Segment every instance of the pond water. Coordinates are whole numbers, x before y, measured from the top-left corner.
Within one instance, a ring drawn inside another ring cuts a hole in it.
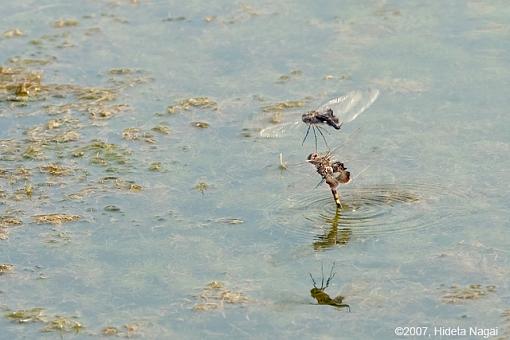
[[[1,4],[0,45],[0,338],[76,338],[115,335],[152,338],[316,338],[393,339],[396,327],[427,327],[428,334],[439,337],[434,328],[497,328],[497,337],[510,337],[509,173],[510,125],[507,90],[510,82],[510,10],[504,1],[405,2],[395,1],[247,2],[213,1],[88,0],[77,2],[58,0],[23,0]],[[343,206],[337,210],[329,189],[305,159],[314,149],[312,138],[301,144],[306,127],[281,138],[261,138],[258,131],[290,115],[297,117],[324,101],[355,89],[378,88],[380,97],[355,120],[325,135],[336,156],[352,172],[352,182],[339,188]],[[326,291],[332,298],[340,294],[351,309],[316,304],[310,272],[319,286],[322,267],[326,281],[333,265],[335,274]]]

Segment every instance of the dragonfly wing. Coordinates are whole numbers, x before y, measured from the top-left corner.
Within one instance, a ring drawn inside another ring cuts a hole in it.
[[[291,133],[289,132],[297,129],[302,125],[302,121],[296,121],[294,122],[288,122],[270,126],[263,129],[259,132],[259,135],[264,138],[279,138],[289,134]]]
[[[335,98],[323,104],[316,109],[319,113],[325,112],[329,109],[333,110],[334,115],[338,117],[341,122],[345,123],[353,120],[372,105],[379,95],[379,90],[375,89],[370,89],[366,90],[358,90],[352,91],[343,96]]]

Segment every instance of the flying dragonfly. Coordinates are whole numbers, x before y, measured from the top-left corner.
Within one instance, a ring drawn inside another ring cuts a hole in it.
[[[339,131],[343,124],[350,122],[356,118],[363,112],[368,109],[379,96],[379,90],[375,89],[369,89],[367,90],[358,90],[352,91],[343,96],[332,99],[319,106],[314,110],[302,114],[301,120],[286,122],[262,129],[259,133],[260,136],[266,138],[279,138],[288,134],[293,130],[300,127],[300,121],[308,125],[302,144],[303,145],[307,138],[311,128],[315,139],[315,149],[317,150],[317,130],[322,137],[329,150],[329,147],[323,132],[323,124],[328,125]]]

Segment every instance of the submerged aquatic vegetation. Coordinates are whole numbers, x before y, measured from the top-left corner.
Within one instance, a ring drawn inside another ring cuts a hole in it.
[[[210,126],[207,122],[203,122],[197,121],[196,122],[192,122],[191,125],[198,128],[208,128]]]
[[[143,71],[137,69],[125,68],[114,68],[107,71],[110,76],[109,81],[118,87],[122,87],[127,88],[132,87],[136,85],[147,83],[154,80],[150,77]]]
[[[53,23],[53,27],[57,28],[61,28],[68,27],[78,26],[79,22],[78,20],[71,18],[69,19],[60,19],[54,22]]]
[[[67,243],[71,241],[71,236],[69,232],[59,231],[61,232],[56,232],[48,236],[45,240],[46,243],[54,244],[61,243]]]
[[[159,124],[155,126],[150,130],[163,134],[165,134],[166,135],[170,133],[170,128],[168,126],[161,124]]]
[[[126,75],[131,74],[135,72],[135,70],[128,68],[113,68],[109,70],[108,73],[112,75]]]
[[[41,90],[41,83],[42,77],[41,73],[29,71],[22,67],[6,67],[0,66],[0,101],[4,100],[11,101],[26,101],[31,99],[37,95]]]
[[[92,164],[96,164],[98,165],[105,166],[112,162],[119,164],[126,164],[131,153],[130,151],[112,143],[107,143],[103,141],[99,140],[92,140],[88,145],[75,149],[72,153],[72,157],[83,157],[88,155]]]
[[[273,104],[262,107],[262,111],[265,112],[276,112],[294,109],[304,107],[305,105],[305,101],[301,100],[293,100],[289,101],[286,101]]]
[[[149,165],[149,171],[158,172],[160,172],[162,169],[161,162],[154,162]]]
[[[39,143],[30,143],[26,148],[22,154],[22,157],[28,159],[37,160],[41,160],[45,158],[44,154],[42,150],[42,145]]]
[[[193,97],[195,98],[190,98],[179,101],[178,103],[168,107],[167,112],[172,114],[183,111],[188,111],[195,108],[202,109],[206,109],[217,110],[218,106],[216,102],[212,100],[207,97]]]
[[[111,212],[120,212],[121,210],[118,206],[114,205],[108,205],[104,207],[104,211]]]
[[[472,284],[465,287],[461,287],[456,285],[452,285],[446,292],[442,298],[443,303],[454,304],[461,303],[467,300],[476,300],[482,298],[486,296],[490,293],[496,292],[496,286],[492,285],[483,286],[479,284]]]
[[[36,307],[36,308],[18,310],[14,311],[7,312],[5,316],[10,320],[15,321],[19,323],[40,322],[44,322],[43,313],[44,309]]]
[[[126,104],[118,104],[114,105],[88,105],[85,109],[90,115],[91,119],[107,119],[121,112],[128,110],[130,106]]]
[[[278,84],[283,84],[287,82],[293,78],[301,76],[303,72],[300,70],[294,70],[287,74],[281,75],[276,82]]]
[[[119,329],[115,327],[111,326],[106,326],[101,330],[101,334],[105,336],[111,336],[118,335],[119,331]]]
[[[48,321],[45,327],[40,331],[45,332],[55,332],[53,331],[60,332],[74,332],[78,333],[85,327],[81,323],[74,319],[61,316],[56,316],[55,319]]]
[[[49,140],[52,142],[60,143],[64,143],[72,141],[76,141],[79,140],[80,136],[80,134],[78,132],[74,131],[68,131],[64,133],[56,135],[52,138]]]
[[[203,182],[198,182],[194,187],[194,189],[202,193],[202,195],[203,195],[205,191],[209,188],[209,185],[207,183]]]
[[[139,326],[135,324],[124,324],[121,329],[117,327],[113,326],[108,326],[104,327],[101,331],[102,336],[122,336],[127,337],[136,336],[136,332],[139,330]]]
[[[43,215],[37,215],[33,216],[34,221],[39,224],[60,224],[77,221],[81,218],[79,215],[63,214],[47,214]]]
[[[44,323],[45,327],[40,330],[43,332],[51,332],[55,331],[62,332],[78,332],[82,330],[84,326],[74,318],[69,318],[62,316],[56,316],[52,319],[48,321],[44,316],[44,308],[35,307],[35,308],[10,311],[5,314],[6,318],[19,323],[30,323],[37,322]]]
[[[40,167],[40,171],[44,173],[46,173],[53,176],[65,176],[69,175],[72,171],[71,169],[57,164],[48,164],[50,165],[42,166]]]
[[[21,30],[17,28],[13,28],[13,29],[8,30],[3,33],[3,36],[6,38],[11,38],[23,36],[25,35]]]
[[[89,87],[89,88],[76,87],[74,93],[74,94],[78,100],[82,100],[91,101],[95,103],[106,101],[111,101],[117,98],[117,94],[114,89],[102,88]]]
[[[15,191],[13,196],[13,200],[18,201],[20,201],[26,199],[31,199],[33,194],[33,187],[31,183],[26,182],[23,187]]]
[[[8,239],[9,233],[8,227],[18,226],[22,224],[21,220],[15,217],[7,215],[2,215],[4,216],[0,216],[0,240],[4,240]]]
[[[236,292],[226,289],[223,283],[216,281],[212,281],[204,288],[198,296],[201,302],[194,305],[193,308],[194,311],[205,311],[214,310],[219,308],[223,308],[224,303],[233,304],[241,304],[245,303],[249,301],[247,297],[241,292]]]
[[[155,144],[156,142],[153,135],[151,133],[142,131],[140,128],[127,128],[123,130],[122,134],[122,138],[126,140],[142,140],[150,144]]]
[[[105,184],[109,182],[112,182],[115,189],[125,190],[133,192],[137,192],[142,191],[143,187],[135,182],[126,180],[113,176],[109,176],[103,178],[99,180],[99,184]]]

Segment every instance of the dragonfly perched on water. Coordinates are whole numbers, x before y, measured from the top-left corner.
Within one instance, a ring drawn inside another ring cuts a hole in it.
[[[319,185],[325,181],[328,185],[333,195],[338,208],[342,208],[340,198],[336,188],[340,185],[348,183],[351,179],[350,173],[342,162],[334,160],[332,152],[329,151],[323,154],[315,153],[310,154],[307,158],[308,162],[316,167],[317,172],[321,175],[322,179]]]
[[[379,90],[375,89],[369,89],[367,90],[358,90],[352,91],[343,96],[332,99],[321,105],[314,110],[302,114],[301,120],[289,121],[262,129],[259,133],[260,137],[271,138],[278,138],[288,134],[293,130],[300,127],[302,122],[308,125],[302,144],[305,142],[311,129],[313,132],[315,140],[315,149],[317,152],[317,131],[321,136],[329,150],[329,147],[323,132],[323,126],[324,124],[332,127],[339,131],[343,124],[350,122],[355,119],[363,112],[368,109],[379,96]]]

